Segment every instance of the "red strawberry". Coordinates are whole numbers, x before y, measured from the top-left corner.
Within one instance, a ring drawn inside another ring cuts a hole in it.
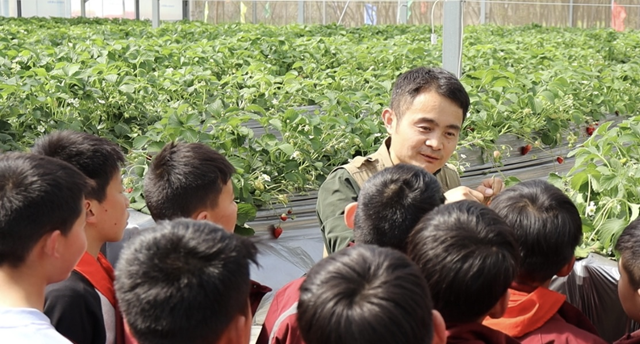
[[[268,228],[269,231],[273,238],[275,239],[279,238],[283,231],[282,227],[278,225],[278,226],[273,225],[269,225]]]
[[[292,209],[288,209],[287,212],[287,214],[290,214],[288,215],[292,214]]]
[[[564,162],[564,158],[560,156],[559,155],[556,159],[556,161],[560,164],[562,164]]]
[[[125,189],[126,193],[130,193],[133,192],[133,188],[129,187],[131,188],[127,188],[126,191]]]
[[[526,155],[532,148],[531,144],[527,144],[527,145],[520,147],[520,151],[521,155]]]
[[[586,132],[588,136],[592,136],[595,130],[594,126],[593,125],[589,125],[586,129]]]
[[[283,231],[282,227],[278,226],[276,227],[275,227],[272,233],[273,237],[276,239],[280,237]]]
[[[286,221],[288,218],[289,217],[285,214],[281,214],[283,215],[280,215],[280,220],[282,221]]]

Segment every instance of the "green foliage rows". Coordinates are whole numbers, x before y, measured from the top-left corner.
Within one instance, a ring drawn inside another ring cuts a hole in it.
[[[238,170],[235,180],[236,195],[241,204],[240,224],[252,218],[257,207],[277,202],[286,203],[288,194],[316,189],[331,170],[356,154],[371,153],[385,136],[378,117],[389,101],[391,87],[398,74],[416,66],[440,66],[441,44],[429,44],[430,26],[368,26],[348,29],[337,25],[321,26],[208,25],[200,22],[165,23],[158,29],[152,29],[149,22],[96,19],[0,19],[0,150],[23,150],[38,137],[53,130],[67,128],[94,133],[115,140],[126,150],[129,161],[127,185],[131,187],[132,207],[144,208],[140,181],[153,154],[169,141],[204,142],[224,153]],[[640,65],[634,55],[640,44],[638,32],[619,33],[609,30],[562,29],[533,26],[515,27],[478,26],[466,28],[462,80],[472,97],[472,106],[460,145],[480,149],[493,149],[498,136],[509,132],[529,141],[554,146],[564,137],[576,135],[568,130],[571,124],[592,123],[608,113],[636,114],[640,89]]]

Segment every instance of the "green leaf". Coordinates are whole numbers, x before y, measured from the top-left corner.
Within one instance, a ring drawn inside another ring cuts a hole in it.
[[[255,235],[255,231],[253,228],[249,227],[239,226],[241,225],[236,224],[234,231],[235,234],[243,236],[251,236]]]
[[[264,116],[265,114],[266,116],[266,111],[261,107],[260,106],[255,104],[251,104],[244,109],[247,111],[255,112],[259,113]]]
[[[109,74],[111,75],[105,75],[104,78],[107,82],[112,83],[116,83],[118,79],[118,75],[114,74]]]
[[[269,123],[278,130],[282,131],[282,122],[278,119],[272,119],[268,121],[270,122]]]
[[[610,248],[612,244],[620,235],[625,227],[629,223],[621,219],[615,218],[611,218],[604,221],[600,227],[595,230],[600,231],[600,241],[603,245],[605,249]]]
[[[580,190],[583,185],[588,182],[588,175],[586,172],[582,171],[583,172],[579,172],[571,177],[570,180],[570,184],[573,190]]]
[[[129,127],[126,124],[122,123],[117,123],[114,127],[114,131],[120,136],[124,136],[130,133],[131,132]]]
[[[237,218],[237,223],[243,226],[246,222],[254,220],[256,216],[257,212],[257,211],[256,207],[251,204],[243,203],[239,203],[238,205]]]
[[[72,76],[80,69],[80,65],[74,64],[71,64],[64,66],[62,69],[65,75],[68,76]]]
[[[128,93],[133,93],[135,89],[136,88],[132,85],[128,84],[126,84],[119,86],[118,89],[123,92]]]
[[[293,154],[295,149],[294,148],[291,144],[283,144],[277,147],[288,156],[294,155]]]

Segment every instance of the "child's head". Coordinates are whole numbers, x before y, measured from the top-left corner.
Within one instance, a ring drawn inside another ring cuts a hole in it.
[[[438,206],[444,204],[444,196],[439,183],[434,176],[422,168],[406,164],[399,164],[378,172],[365,182],[359,194],[357,203],[350,204],[345,210],[345,219],[348,225],[354,228],[354,236],[357,244],[372,244],[385,247],[390,247],[405,252],[407,239],[412,229],[424,215]],[[354,219],[353,223],[350,219]]]
[[[203,220],[207,220],[220,224],[225,230],[232,232],[236,225],[237,211],[231,178],[235,170],[226,158],[206,145],[197,143],[168,143],[153,160],[145,177],[144,188],[144,195],[147,206],[154,220],[169,220],[182,217]]]
[[[615,248],[620,254],[619,266],[620,278],[618,284],[618,294],[624,310],[628,316],[637,322],[640,322],[640,219],[636,219],[627,226],[619,237]]]
[[[88,207],[87,216],[87,229],[92,232],[87,234],[101,242],[115,242],[121,239],[127,223],[129,200],[124,194],[124,190],[121,178],[121,166],[125,163],[125,158],[120,148],[114,143],[106,139],[87,133],[66,130],[51,133],[37,140],[31,151],[35,154],[44,155],[64,161],[74,166],[93,182],[93,186],[87,194]]]
[[[517,272],[518,249],[512,229],[492,210],[476,202],[461,201],[444,205],[427,214],[416,227],[410,236],[408,251],[409,256],[420,268],[429,285],[435,308],[441,313],[446,323],[466,323],[480,321],[486,316],[501,317],[506,309],[508,300],[508,289]]]
[[[437,311],[432,313],[432,304],[427,284],[416,266],[403,254],[395,250],[371,245],[357,245],[333,254],[319,262],[310,270],[300,289],[297,320],[302,337],[307,344],[325,344],[389,343],[420,344],[444,342],[444,325]]]
[[[571,272],[575,260],[574,252],[582,237],[582,224],[578,210],[569,198],[559,189],[544,181],[534,180],[520,183],[503,191],[493,199],[490,207],[500,215],[514,231],[520,250],[520,268],[515,282],[536,287],[543,285],[555,275],[564,276]]]
[[[216,224],[188,219],[177,219],[170,222],[160,222],[155,229],[146,231],[126,246],[117,267],[115,287],[121,310],[133,334],[140,344],[154,343],[215,343],[233,339],[235,343],[247,343],[250,335],[251,315],[249,304],[249,264],[256,261],[257,248],[249,239],[226,232]]]
[[[23,153],[5,153],[0,156],[0,267],[18,269],[35,257],[46,257],[47,261],[34,262],[48,272],[48,276],[43,277],[48,284],[68,278],[69,274],[86,249],[86,242],[84,230],[85,219],[84,196],[89,187],[89,183],[82,173],[70,165],[61,161],[43,156]]]

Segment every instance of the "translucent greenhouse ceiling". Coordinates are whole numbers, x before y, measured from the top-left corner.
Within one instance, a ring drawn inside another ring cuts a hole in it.
[[[21,0],[22,17],[64,17],[68,18],[81,16],[81,0]],[[135,0],[88,0],[85,4],[86,17],[119,18],[126,18],[135,19]],[[183,15],[182,12],[182,0],[162,0],[160,3],[160,18],[163,20],[181,20]],[[18,16],[16,0],[0,0],[0,16],[7,16],[14,17]],[[140,0],[140,19],[152,19],[152,0]]]

